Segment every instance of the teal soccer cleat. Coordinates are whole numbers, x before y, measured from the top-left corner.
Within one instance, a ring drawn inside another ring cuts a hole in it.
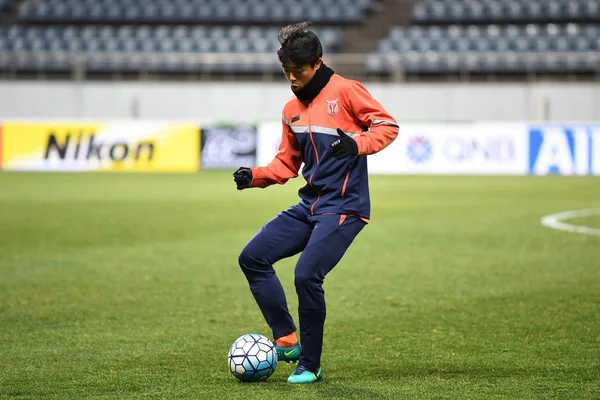
[[[290,347],[285,347],[275,346],[277,353],[278,357],[278,361],[281,361],[289,363],[295,363],[299,360],[301,353],[301,346],[298,341],[296,344]]]
[[[323,375],[321,368],[318,368],[316,372],[311,371],[302,365],[299,365],[294,373],[289,376],[287,382],[294,384],[300,384],[311,383],[319,381],[322,379]]]

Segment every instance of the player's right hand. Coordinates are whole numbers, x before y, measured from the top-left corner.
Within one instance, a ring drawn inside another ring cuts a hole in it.
[[[241,167],[233,173],[234,180],[237,185],[237,189],[240,190],[244,189],[249,188],[252,181],[252,172],[250,168],[245,167]]]

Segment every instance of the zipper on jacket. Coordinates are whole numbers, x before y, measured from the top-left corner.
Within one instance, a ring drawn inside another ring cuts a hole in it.
[[[341,194],[343,198],[345,195],[345,194],[350,173],[356,161],[356,159],[354,159],[350,164],[348,167],[348,169],[343,185]]]
[[[309,137],[315,153],[316,163],[315,170],[311,176],[309,180],[309,184],[314,188],[312,185],[313,177],[315,173],[319,163],[319,156],[314,140],[312,132],[311,121],[311,115],[310,111],[312,102],[308,106],[308,123]],[[315,189],[318,195],[316,199],[311,206],[310,210],[312,215],[314,215],[314,209],[316,204],[320,198],[320,193]]]
[[[345,195],[345,194],[349,177],[351,171],[349,167],[343,185],[341,194],[343,198]]]
[[[310,110],[312,103],[310,103],[308,107],[308,122],[309,136],[316,156],[316,160],[317,166],[319,163],[319,156],[314,140],[312,132],[311,121],[311,117]]]

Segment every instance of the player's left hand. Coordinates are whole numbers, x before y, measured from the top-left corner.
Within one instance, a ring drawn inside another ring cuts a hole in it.
[[[354,139],[346,134],[344,131],[337,127],[337,133],[341,137],[330,145],[333,156],[337,159],[341,159],[344,158],[358,155],[358,145]]]

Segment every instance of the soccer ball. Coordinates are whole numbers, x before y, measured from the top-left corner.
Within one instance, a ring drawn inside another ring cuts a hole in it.
[[[228,360],[229,369],[233,375],[243,382],[250,382],[263,381],[267,379],[274,373],[277,363],[277,353],[274,344],[267,338],[259,334],[246,334],[235,340],[229,349]]]

